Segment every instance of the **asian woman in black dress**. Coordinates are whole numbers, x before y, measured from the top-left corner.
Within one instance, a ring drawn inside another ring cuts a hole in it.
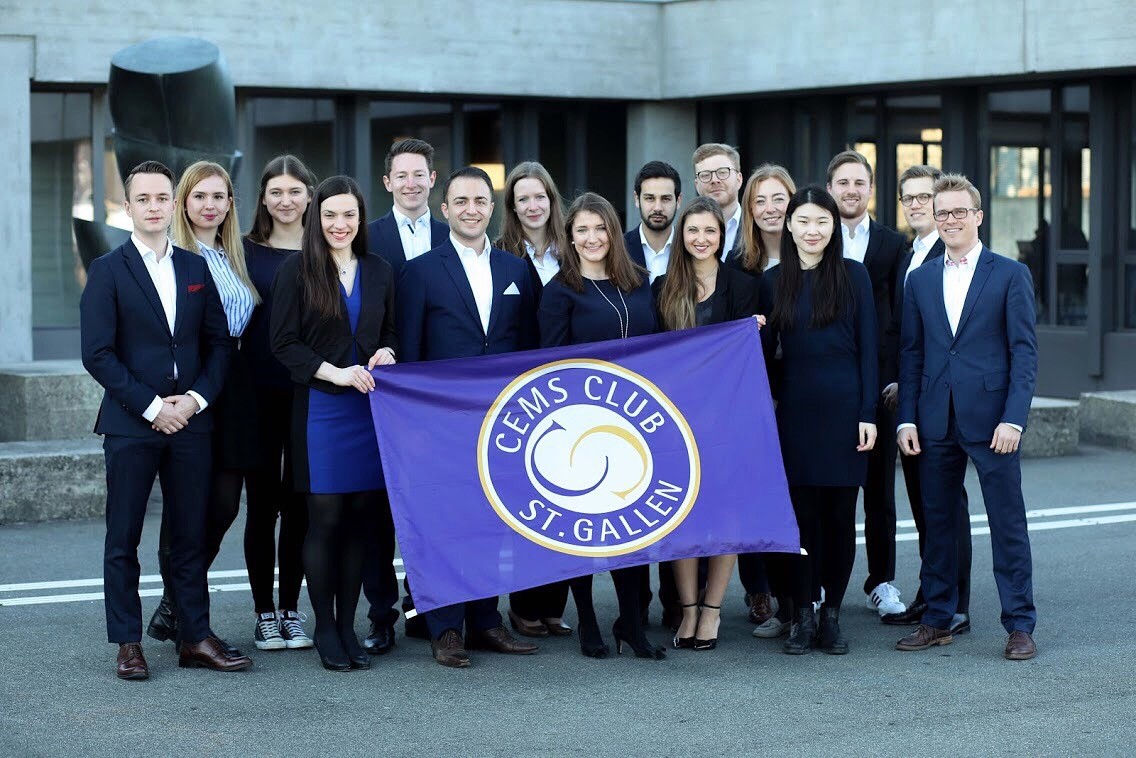
[[[586,193],[575,200],[568,212],[564,226],[570,249],[561,258],[561,271],[545,287],[538,313],[542,347],[571,345],[652,334],[656,331],[656,319],[647,273],[632,262],[625,248],[617,215],[609,202],[595,193]],[[620,612],[613,629],[618,654],[627,642],[638,657],[658,659],[665,657],[665,650],[649,642],[642,627],[640,595],[648,565],[612,570]],[[592,601],[592,576],[586,576],[568,581],[577,608],[581,651],[589,657],[603,657],[608,654],[600,633]]]
[[[824,189],[813,184],[792,195],[786,212],[787,227],[782,239],[780,265],[767,271],[760,284],[759,311],[768,315],[769,324],[762,332],[762,342],[771,376],[784,463],[805,556],[767,556],[767,563],[788,573],[786,584],[792,587],[793,625],[783,650],[790,654],[807,653],[813,645],[831,654],[845,654],[849,648],[839,630],[839,611],[855,558],[855,514],[858,488],[865,484],[868,454],[876,440],[877,334],[871,283],[863,263],[844,258],[837,205]],[[812,609],[813,572],[819,572],[825,595],[818,629]],[[779,344],[782,357],[773,362]]]
[[[746,274],[720,263],[721,246],[725,236],[725,220],[718,203],[711,198],[701,197],[692,202],[681,214],[675,228],[682,242],[672,253],[667,272],[653,283],[659,326],[666,330],[679,330],[754,316],[757,312],[756,280]],[[709,557],[703,601],[698,604],[698,557],[672,562],[683,616],[673,641],[674,647],[708,651],[716,647],[720,620],[721,604],[737,557],[732,554]]]
[[[274,354],[289,371],[295,384],[292,437],[296,490],[307,493],[309,524],[303,554],[310,598],[315,616],[315,641],[324,667],[335,671],[369,667],[369,658],[354,632],[353,623],[361,589],[365,546],[364,535],[372,511],[379,507],[384,482],[367,394],[375,388],[369,369],[395,363],[394,284],[391,266],[381,257],[367,253],[365,206],[361,190],[355,180],[338,175],[319,184],[312,201],[315,217],[306,227],[301,252],[283,261],[274,281],[271,338]]]

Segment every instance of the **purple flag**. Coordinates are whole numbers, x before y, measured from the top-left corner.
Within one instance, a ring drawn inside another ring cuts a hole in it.
[[[400,549],[419,612],[610,569],[678,558],[744,552],[799,552],[799,534],[789,497],[756,321],[748,320],[636,338],[477,358],[405,364],[373,371],[377,390],[369,396]]]

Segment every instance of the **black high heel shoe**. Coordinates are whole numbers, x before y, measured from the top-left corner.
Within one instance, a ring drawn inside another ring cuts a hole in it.
[[[330,633],[317,628],[314,637],[317,650],[323,666],[327,670],[339,672],[349,671],[352,667],[351,662],[344,649],[337,632],[333,629]]]
[[[352,670],[364,670],[369,669],[371,664],[369,655],[361,645],[353,629],[341,631],[339,635],[343,648]]]
[[[634,640],[624,635],[621,622],[618,618],[613,626],[612,632],[615,642],[617,655],[621,655],[623,644],[629,644],[637,658],[661,660],[667,656],[664,648],[652,645],[644,636],[641,640]]]
[[[677,629],[673,640],[673,647],[676,649],[694,649],[697,641],[695,637],[687,637],[683,638],[678,636]],[[698,603],[693,603],[689,604],[684,604],[679,607],[683,608],[698,607]]]
[[[703,639],[697,638],[693,640],[692,646],[694,650],[712,650],[716,648],[718,640],[717,635],[719,629],[715,629],[715,638],[707,639]],[[715,606],[704,604],[699,607],[721,611],[720,606]],[[720,613],[718,619],[718,628],[720,628]]]

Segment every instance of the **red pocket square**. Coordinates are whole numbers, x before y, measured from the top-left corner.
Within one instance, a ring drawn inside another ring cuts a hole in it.
[[[204,284],[189,284],[188,287],[188,293],[194,293],[204,288]]]

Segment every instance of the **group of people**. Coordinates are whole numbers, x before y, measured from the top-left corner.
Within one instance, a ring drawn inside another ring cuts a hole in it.
[[[969,630],[970,534],[963,475],[968,458],[976,463],[990,522],[1008,659],[1034,656],[1032,578],[1017,451],[1037,373],[1031,285],[1026,267],[989,251],[978,241],[982,199],[967,178],[916,165],[899,177],[900,200],[915,244],[868,217],[874,174],[866,157],[850,149],[832,158],[825,183],[798,188],[785,168],[766,163],[744,178],[737,149],[713,142],[693,152],[696,198],[684,205],[679,172],[662,161],[644,164],[633,184],[641,224],[625,233],[610,201],[587,191],[565,208],[556,184],[540,162],[521,162],[505,180],[502,232],[495,245],[487,237],[496,189],[483,169],[460,167],[441,183],[442,222],[430,216],[434,149],[418,138],[392,144],[382,175],[394,208],[370,221],[361,187],[346,175],[318,182],[296,156],[277,156],[263,169],[252,230],[240,237],[231,178],[217,163],[195,162],[178,181],[158,162],[141,163],[126,177],[126,208],[135,228],[128,242],[92,263],[81,303],[83,364],[106,391],[94,431],[104,436],[108,491],[104,573],[108,640],[119,645],[116,674],[123,679],[146,679],[137,552],[147,500],[156,475],[164,496],[159,556],[165,592],[146,632],[177,643],[180,665],[231,671],[253,662],[210,628],[206,574],[246,492],[245,553],[253,599],[255,647],[266,650],[316,647],[323,666],[336,672],[364,668],[395,645],[395,621],[413,606],[412,586],[399,587],[394,569],[395,533],[368,402],[375,367],[627,338],[756,317],[770,377],[785,467],[804,554],[715,555],[658,565],[658,595],[674,649],[716,648],[725,593],[736,561],[755,637],[786,638],[784,653],[849,652],[838,619],[855,558],[857,492],[864,490],[868,571],[865,601],[887,624],[918,625],[896,648],[926,650]],[[405,634],[430,640],[434,660],[450,667],[469,667],[471,648],[531,655],[539,638],[574,634],[563,618],[571,591],[581,652],[593,658],[609,655],[592,602],[592,576],[511,593],[506,628],[495,597],[407,616]],[[652,588],[649,565],[611,571],[620,610],[611,632],[617,650],[656,660],[666,654],[646,633]],[[908,607],[895,586],[895,460],[898,448],[919,534],[922,586]],[[306,576],[315,625],[309,638],[297,602]],[[361,591],[369,606],[370,630],[361,642],[353,624]]]

